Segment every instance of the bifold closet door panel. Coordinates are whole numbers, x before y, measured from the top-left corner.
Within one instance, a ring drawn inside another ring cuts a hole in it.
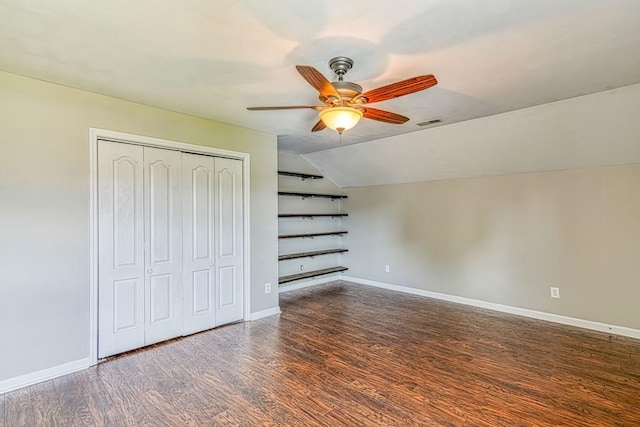
[[[114,142],[100,141],[98,149],[98,216],[99,220],[98,291],[98,353],[101,358],[179,336],[197,332],[242,319],[244,312],[243,244],[245,231],[243,227],[243,170],[242,161]]]
[[[143,346],[145,334],[144,325],[145,300],[144,289],[145,285],[143,183],[143,148],[139,146],[103,141],[98,143],[98,243],[99,281],[98,356],[104,357]]]
[[[182,197],[181,152],[145,147],[144,152],[145,261],[145,346],[182,335],[183,327],[182,290]]]
[[[215,232],[214,215],[214,158],[208,156],[182,153],[183,216],[183,248],[184,318],[184,335],[216,327],[215,306],[215,264],[214,241]]]
[[[243,319],[244,292],[243,261],[243,244],[244,238],[243,219],[243,184],[242,161],[238,160],[222,158],[215,158],[215,183],[216,187],[215,196],[215,223],[217,232],[215,253],[216,277],[216,324],[221,325]]]

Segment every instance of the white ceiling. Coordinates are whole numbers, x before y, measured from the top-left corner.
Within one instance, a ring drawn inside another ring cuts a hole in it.
[[[304,158],[339,187],[350,187],[417,182],[591,167],[626,164],[640,162],[640,84],[625,87],[458,123],[433,129],[305,154]]]
[[[437,117],[444,125],[623,86],[640,82],[640,0],[314,0],[176,0],[150,1],[112,0],[0,0],[0,69],[15,73],[279,135],[280,150],[304,153],[416,131],[417,123]],[[435,74],[440,83],[433,89],[375,105],[379,108],[406,115],[412,120],[401,126],[365,120],[340,138],[330,129],[312,135],[309,131],[318,118],[312,110],[248,112],[246,106],[316,104],[317,94],[295,71],[295,64],[313,65],[333,80],[326,61],[341,54],[355,59],[355,68],[345,77],[368,89],[421,74]]]

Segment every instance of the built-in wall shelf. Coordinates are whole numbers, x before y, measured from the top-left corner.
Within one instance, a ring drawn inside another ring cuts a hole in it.
[[[279,284],[282,284],[294,281],[325,275],[336,273],[348,270],[348,268],[340,266],[337,266],[313,271],[309,271],[285,276],[279,278]]]
[[[334,236],[343,235],[349,233],[346,231],[333,231],[331,232],[312,233],[300,234],[296,234],[282,235],[278,236],[280,240],[281,239],[305,238],[311,238],[325,236]]]
[[[346,199],[347,197],[346,195],[326,194],[307,193],[297,192],[278,192],[278,196],[285,196],[300,197],[304,199],[309,198],[328,198],[333,200],[340,199]]]
[[[315,213],[317,214],[279,214],[278,217],[281,218],[303,218],[326,217],[332,217],[330,218],[339,217],[345,217],[349,215],[346,213],[325,213],[319,214]]]
[[[278,175],[284,176],[295,177],[299,178],[303,180],[309,179],[312,180],[319,179],[323,179],[323,176],[303,173],[294,172],[286,171],[282,171],[278,170]]]
[[[278,261],[295,259],[319,256],[324,255],[343,253],[348,251],[348,249],[336,248],[337,249],[332,249],[304,252],[287,254],[279,255]]]
[[[290,282],[302,281],[320,276],[327,276],[327,280],[333,280],[329,275],[348,270],[343,264],[343,254],[349,250],[342,247],[343,241],[342,236],[349,232],[343,229],[343,218],[349,217],[347,213],[343,213],[342,202],[348,196],[341,194],[330,194],[341,191],[330,185],[322,185],[317,181],[324,178],[320,175],[278,170],[279,184],[287,183],[287,187],[278,190],[279,201],[279,248],[280,276],[277,283],[281,286]],[[325,237],[333,237],[334,241],[329,242]],[[314,238],[323,238],[318,241],[313,241]]]

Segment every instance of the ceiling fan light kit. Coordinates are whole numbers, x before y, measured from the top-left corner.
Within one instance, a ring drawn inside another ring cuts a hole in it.
[[[340,134],[344,131],[354,127],[364,115],[363,111],[350,107],[333,107],[320,111],[319,115],[324,124],[329,128],[335,130]]]
[[[354,63],[352,59],[342,56],[333,58],[329,62],[329,66],[339,79],[334,82],[329,82],[316,68],[305,65],[297,65],[296,69],[305,80],[319,92],[319,99],[324,105],[312,105],[260,107],[247,107],[251,111],[262,110],[306,109],[313,109],[319,111],[320,120],[313,126],[312,132],[320,131],[327,127],[335,130],[341,135],[343,131],[353,128],[362,117],[392,124],[402,124],[410,119],[395,113],[368,107],[367,105],[406,95],[427,89],[437,84],[436,78],[432,75],[424,75],[404,80],[374,89],[363,93],[361,85],[343,80],[345,74],[352,68]]]

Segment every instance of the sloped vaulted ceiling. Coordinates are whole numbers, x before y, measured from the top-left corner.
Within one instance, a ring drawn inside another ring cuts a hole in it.
[[[349,187],[437,180],[610,165],[640,162],[640,84],[496,115],[432,129],[303,155],[302,156],[340,187]]]

